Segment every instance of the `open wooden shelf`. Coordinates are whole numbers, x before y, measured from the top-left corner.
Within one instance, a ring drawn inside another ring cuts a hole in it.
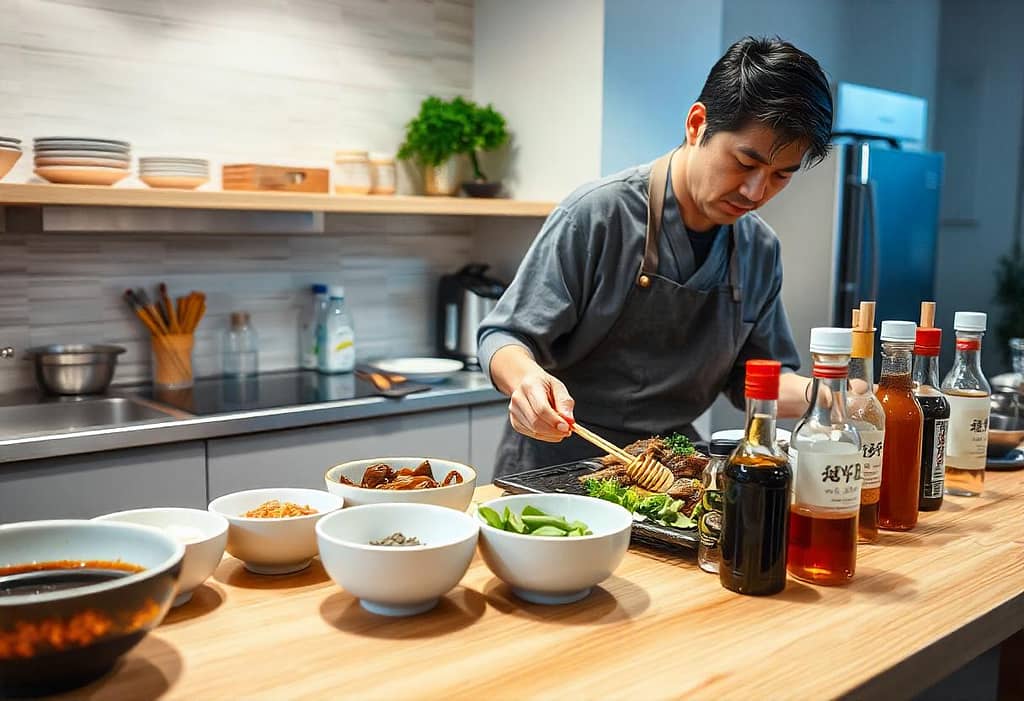
[[[545,217],[556,207],[554,202],[454,197],[401,196],[339,196],[324,194],[233,191],[196,191],[44,184],[0,184],[0,206],[81,206],[257,211],[345,213],[360,214],[401,214],[510,217]]]

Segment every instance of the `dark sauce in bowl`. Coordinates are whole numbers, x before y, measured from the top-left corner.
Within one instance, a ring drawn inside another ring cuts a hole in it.
[[[102,583],[143,571],[143,567],[119,561],[75,561],[63,560],[0,567],[0,597],[43,594]]]

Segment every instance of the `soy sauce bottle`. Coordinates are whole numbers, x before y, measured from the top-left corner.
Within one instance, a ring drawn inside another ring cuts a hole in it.
[[[919,503],[919,511],[934,511],[940,508],[943,500],[945,477],[945,461],[947,432],[950,415],[950,404],[939,389],[938,360],[941,343],[941,328],[918,328],[916,332],[913,372],[914,391],[922,409],[924,421],[923,427]]]
[[[720,544],[721,555],[719,573],[722,586],[738,593],[750,595],[772,595],[785,589],[787,562],[787,544],[792,478],[788,458],[775,444],[780,365],[778,361],[752,360],[746,363],[745,391],[746,399],[746,434],[731,456],[722,474],[723,517]]]

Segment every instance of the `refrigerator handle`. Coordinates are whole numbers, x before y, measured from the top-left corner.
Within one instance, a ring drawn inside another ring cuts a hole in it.
[[[878,227],[877,205],[875,184],[874,180],[867,180],[864,189],[867,212],[871,261],[871,278],[870,299],[877,301],[879,292],[880,260],[880,239]]]

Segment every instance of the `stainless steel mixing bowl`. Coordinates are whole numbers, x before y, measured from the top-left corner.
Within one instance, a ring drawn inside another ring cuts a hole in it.
[[[33,360],[37,383],[43,391],[50,394],[65,395],[95,394],[105,392],[112,381],[117,361],[117,356],[126,351],[123,347],[111,345],[81,344],[53,345],[30,348],[26,352]]]

